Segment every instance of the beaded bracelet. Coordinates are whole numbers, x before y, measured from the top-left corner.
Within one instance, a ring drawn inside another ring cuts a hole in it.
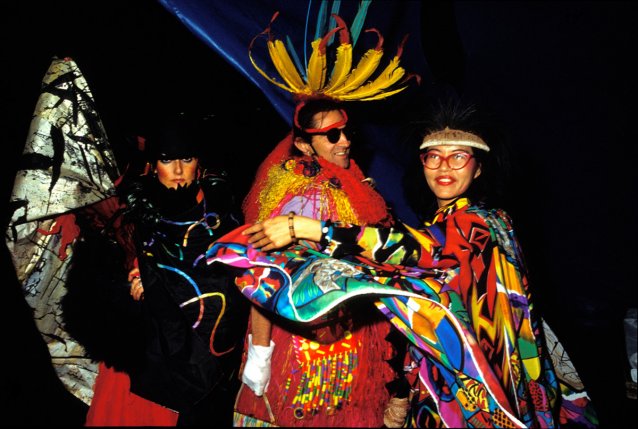
[[[295,244],[297,240],[294,228],[294,219],[295,213],[296,212],[292,211],[288,214],[288,222],[289,230],[291,238],[293,244]]]

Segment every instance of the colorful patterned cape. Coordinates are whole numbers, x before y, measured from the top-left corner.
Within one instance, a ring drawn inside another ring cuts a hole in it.
[[[364,228],[365,233],[357,234],[362,248],[391,250],[393,255],[404,255],[403,259],[430,260],[432,267],[427,269],[377,263],[360,257],[349,260],[338,259],[298,246],[283,251],[264,254],[249,246],[240,228],[220,239],[207,253],[208,263],[221,262],[245,269],[235,282],[245,296],[266,309],[294,321],[308,323],[349,300],[364,295],[377,295],[377,308],[414,344],[412,355],[420,389],[413,398],[409,424],[415,426],[431,425],[453,427],[555,427],[568,422],[594,428],[598,422],[580,379],[563,350],[561,366],[550,353],[563,348],[542,320],[533,315],[521,253],[506,215],[499,211],[468,210],[466,201],[442,214],[434,226],[422,232],[411,229],[409,234],[393,231],[386,235],[379,233],[384,229]],[[488,258],[474,264],[487,263],[481,271],[491,286],[481,291],[473,281],[468,282],[464,256],[472,254],[472,240],[480,242],[490,253]],[[446,226],[464,229],[463,218],[445,224],[458,209],[474,213],[469,220],[470,239],[461,247],[452,233],[446,241]],[[430,252],[428,257],[399,249],[414,249],[414,239]],[[454,247],[457,254],[449,253],[446,245]]]
[[[346,300],[359,296],[372,294],[393,296],[397,295],[419,299],[419,295],[413,291],[425,287],[425,280],[416,277],[393,275],[388,272],[386,277],[376,277],[374,267],[333,258],[299,244],[281,252],[264,253],[256,250],[246,242],[247,237],[240,234],[245,226],[237,229],[221,238],[211,246],[206,255],[208,265],[218,261],[238,268],[246,268],[242,275],[235,277],[235,282],[245,296],[262,308],[296,322],[313,322],[337,307]],[[422,272],[416,268],[414,272]]]

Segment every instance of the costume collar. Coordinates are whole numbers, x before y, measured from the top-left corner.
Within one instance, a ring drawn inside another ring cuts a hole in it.
[[[321,170],[319,173],[319,180],[328,182],[331,187],[342,190],[344,199],[341,203],[349,205],[354,211],[357,218],[356,221],[371,225],[376,225],[389,226],[392,221],[385,201],[381,195],[374,190],[354,159],[350,159],[350,164],[348,168],[344,168],[330,162],[320,157],[315,156],[312,160],[321,166]],[[340,205],[339,200],[335,204]],[[340,198],[335,194],[336,199]]]
[[[466,197],[462,197],[456,199],[450,203],[446,205],[439,208],[436,212],[434,216],[432,221],[425,226],[427,226],[442,221],[453,213],[471,204],[470,200]]]
[[[391,216],[381,195],[372,188],[356,163],[351,159],[349,168],[343,168],[324,159],[319,157],[302,156],[285,159],[280,165],[272,167],[266,181],[260,185],[260,191],[255,202],[255,220],[267,218],[283,199],[295,195],[303,195],[311,189],[319,189],[323,196],[321,204],[326,206],[326,215],[332,219],[351,223],[388,226],[392,224]]]

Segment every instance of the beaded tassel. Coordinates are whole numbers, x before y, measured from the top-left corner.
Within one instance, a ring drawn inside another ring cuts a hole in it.
[[[336,409],[340,409],[348,401],[352,388],[352,381],[358,365],[358,359],[357,348],[353,350],[348,350],[307,361],[302,363],[303,371],[293,402],[295,417],[301,419],[308,415],[312,415],[324,411],[330,414]],[[287,378],[285,389],[286,393],[290,388],[291,379]]]

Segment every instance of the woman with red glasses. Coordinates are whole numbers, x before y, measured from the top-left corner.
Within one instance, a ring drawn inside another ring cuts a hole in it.
[[[419,147],[421,171],[437,205],[435,215],[420,231],[401,224],[386,229],[317,221],[300,216],[279,216],[251,226],[243,232],[254,246],[265,252],[290,244],[293,230],[295,238],[316,241],[324,253],[336,259],[357,255],[369,261],[374,279],[393,278],[392,284],[418,294],[420,298],[380,297],[377,306],[412,342],[406,366],[410,386],[410,411],[403,423],[409,427],[556,427],[567,424],[595,428],[597,419],[586,391],[569,358],[551,330],[537,313],[532,301],[524,258],[509,217],[504,210],[487,206],[484,191],[490,189],[484,179],[494,177],[496,140],[488,142],[476,121],[477,110],[456,108],[441,109]],[[425,283],[419,288],[397,281],[403,275],[420,277]],[[407,274],[402,267],[419,267]],[[293,281],[299,283],[290,270]]]

